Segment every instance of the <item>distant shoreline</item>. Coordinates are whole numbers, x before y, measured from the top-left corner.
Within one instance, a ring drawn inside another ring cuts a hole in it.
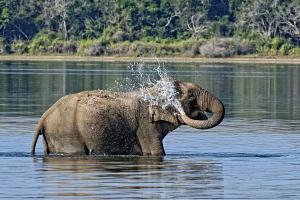
[[[155,62],[157,58],[151,57],[140,57],[106,56],[98,56],[94,57],[88,56],[66,55],[0,55],[0,61],[66,61],[71,62],[69,61],[84,62],[129,62],[141,60],[145,62]],[[213,58],[195,57],[197,58],[191,57],[158,57],[159,62],[172,63],[204,63],[202,64],[209,63],[226,63],[231,64],[229,63],[262,64],[300,64],[300,58],[281,57],[277,58],[262,57],[258,56],[257,57],[253,56],[254,57],[248,56],[250,57],[243,57],[221,58]]]

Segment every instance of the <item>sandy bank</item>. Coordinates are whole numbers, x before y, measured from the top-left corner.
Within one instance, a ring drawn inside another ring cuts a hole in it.
[[[73,55],[69,56],[55,55],[46,56],[42,55],[43,56],[37,55],[31,56],[19,55],[7,55],[3,56],[0,56],[0,61],[14,61],[12,60],[19,61],[76,61],[105,62],[129,62],[141,60],[145,62],[152,62],[156,60],[152,57],[129,57],[107,56],[90,57],[88,56],[79,56]],[[300,64],[300,58],[284,58],[286,57],[278,58],[256,57],[245,57],[223,58],[203,58],[181,57],[160,57],[157,59],[161,62],[170,63],[247,63],[270,64]]]

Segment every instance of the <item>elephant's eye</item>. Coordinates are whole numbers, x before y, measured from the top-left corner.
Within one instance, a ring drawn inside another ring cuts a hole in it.
[[[189,99],[193,99],[195,97],[194,93],[190,92],[188,95],[188,97]]]
[[[177,97],[181,97],[183,93],[180,89],[176,91],[178,92],[176,93]]]

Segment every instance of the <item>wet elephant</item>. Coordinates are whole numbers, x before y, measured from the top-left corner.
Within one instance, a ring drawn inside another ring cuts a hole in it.
[[[153,105],[143,99],[138,91],[125,93],[119,92],[103,91],[99,90],[95,91],[84,91],[79,93],[67,95],[60,99],[43,114],[35,130],[34,137],[32,143],[32,153],[34,154],[36,145],[39,135],[43,136],[44,153],[49,154],[75,154],[98,155],[165,155],[165,151],[163,145],[163,140],[166,135],[181,125],[188,125],[194,128],[201,129],[207,129],[217,126],[223,119],[225,112],[222,102],[217,98],[196,84],[172,80],[176,93],[176,99],[183,108],[179,110],[171,106],[168,106],[163,108],[157,105]],[[204,112],[212,112],[211,117],[207,118]],[[155,91],[157,89],[154,85],[151,90]]]

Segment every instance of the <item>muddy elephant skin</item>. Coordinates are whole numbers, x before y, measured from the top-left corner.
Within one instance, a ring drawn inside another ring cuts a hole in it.
[[[158,106],[154,106],[143,100],[138,91],[126,93],[96,90],[97,91],[84,91],[79,93],[67,95],[60,99],[43,114],[35,130],[31,153],[35,154],[35,148],[39,135],[43,135],[43,144],[45,154],[70,154],[93,155],[155,155],[160,156],[165,155],[163,144],[163,140],[166,135],[181,125],[185,124],[198,129],[207,129],[218,125],[223,119],[225,112],[223,104],[220,100],[196,84],[177,81],[172,81],[178,93],[176,97],[182,106],[182,111],[178,111],[171,106],[164,109]],[[211,112],[212,116],[208,119],[204,112]]]

